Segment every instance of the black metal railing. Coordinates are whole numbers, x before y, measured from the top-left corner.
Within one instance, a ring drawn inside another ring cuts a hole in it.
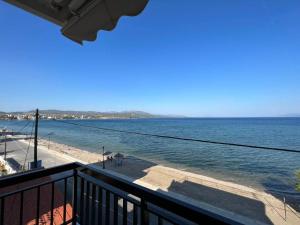
[[[173,198],[168,195],[155,191],[146,188],[114,175],[106,171],[77,163],[73,163],[47,169],[38,170],[10,176],[0,179],[0,225],[13,224],[26,224],[30,222],[33,224],[41,224],[45,222],[52,224],[56,223],[67,224],[76,224],[86,225],[103,224],[108,225],[113,224],[118,225],[134,224],[132,225],[173,224],[238,224],[237,222],[213,212],[202,209],[180,200]],[[42,214],[46,215],[47,221],[43,221]],[[31,205],[30,211],[26,206]],[[56,213],[60,213],[59,217]]]

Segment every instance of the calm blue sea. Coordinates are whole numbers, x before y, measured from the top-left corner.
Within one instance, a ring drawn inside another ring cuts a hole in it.
[[[104,131],[70,125],[52,121],[40,121],[40,136],[44,136],[53,131],[52,139],[57,142],[74,146],[93,152],[100,152],[100,147],[104,145],[107,151],[120,152],[145,159],[157,163],[222,179],[261,189],[280,196],[285,196],[290,200],[299,205],[300,199],[299,194],[295,190],[296,179],[295,172],[300,169],[300,154],[239,147],[234,147],[157,138]],[[142,119],[120,120],[81,120],[72,122],[95,126],[156,134],[178,136],[255,145],[259,145],[300,150],[300,118],[209,118],[193,119],[186,118],[182,119]],[[15,130],[25,125],[26,121],[0,121],[0,127],[6,126]],[[28,126],[27,133],[32,130]]]

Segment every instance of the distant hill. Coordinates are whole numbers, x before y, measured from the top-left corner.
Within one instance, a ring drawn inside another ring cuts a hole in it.
[[[45,115],[58,116],[60,117],[64,116],[69,117],[74,116],[78,117],[83,116],[86,118],[88,117],[93,118],[157,118],[168,117],[170,116],[156,115],[141,111],[123,111],[119,112],[113,111],[107,112],[87,111],[58,110],[52,109],[48,109],[50,110],[39,110],[40,115]],[[23,112],[25,111],[21,112],[3,112],[3,114],[11,114],[15,115],[24,114],[34,114],[35,112],[36,111],[31,111]]]
[[[300,113],[291,113],[289,114],[283,115],[283,117],[300,117]]]
[[[101,115],[105,116],[105,115],[109,116],[114,115],[126,116],[131,117],[129,116],[138,117],[159,117],[158,115],[154,115],[146,112],[140,111],[130,111],[114,112],[116,111],[106,112],[88,111],[70,111],[52,110],[40,110],[40,113],[43,114],[55,114],[59,115],[64,114],[83,115],[88,115],[92,116],[97,115]]]

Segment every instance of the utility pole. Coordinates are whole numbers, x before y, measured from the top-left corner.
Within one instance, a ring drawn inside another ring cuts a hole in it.
[[[103,151],[103,155],[102,153],[103,157],[103,162],[102,160],[103,169],[105,169],[105,165],[104,154],[104,146],[102,147]]]
[[[50,138],[51,136],[49,134],[48,139],[49,137],[48,142],[48,151],[50,148]]]
[[[34,144],[34,167],[36,170],[37,166],[37,154],[38,138],[38,125],[39,115],[39,111],[40,110],[36,109],[35,120],[35,129]]]
[[[5,139],[4,144],[4,159],[6,162],[7,148],[7,137],[5,133],[5,137],[4,135]],[[6,131],[5,130],[5,132],[6,132]]]

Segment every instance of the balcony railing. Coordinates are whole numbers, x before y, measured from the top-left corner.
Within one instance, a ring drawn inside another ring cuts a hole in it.
[[[0,225],[29,224],[95,224],[116,225],[121,224],[125,225],[130,224],[136,225],[159,224],[238,224],[237,222],[213,212],[202,209],[180,200],[173,198],[168,195],[148,189],[119,177],[112,175],[106,171],[97,169],[77,163],[72,163],[56,167],[28,172],[10,176],[0,179]]]

